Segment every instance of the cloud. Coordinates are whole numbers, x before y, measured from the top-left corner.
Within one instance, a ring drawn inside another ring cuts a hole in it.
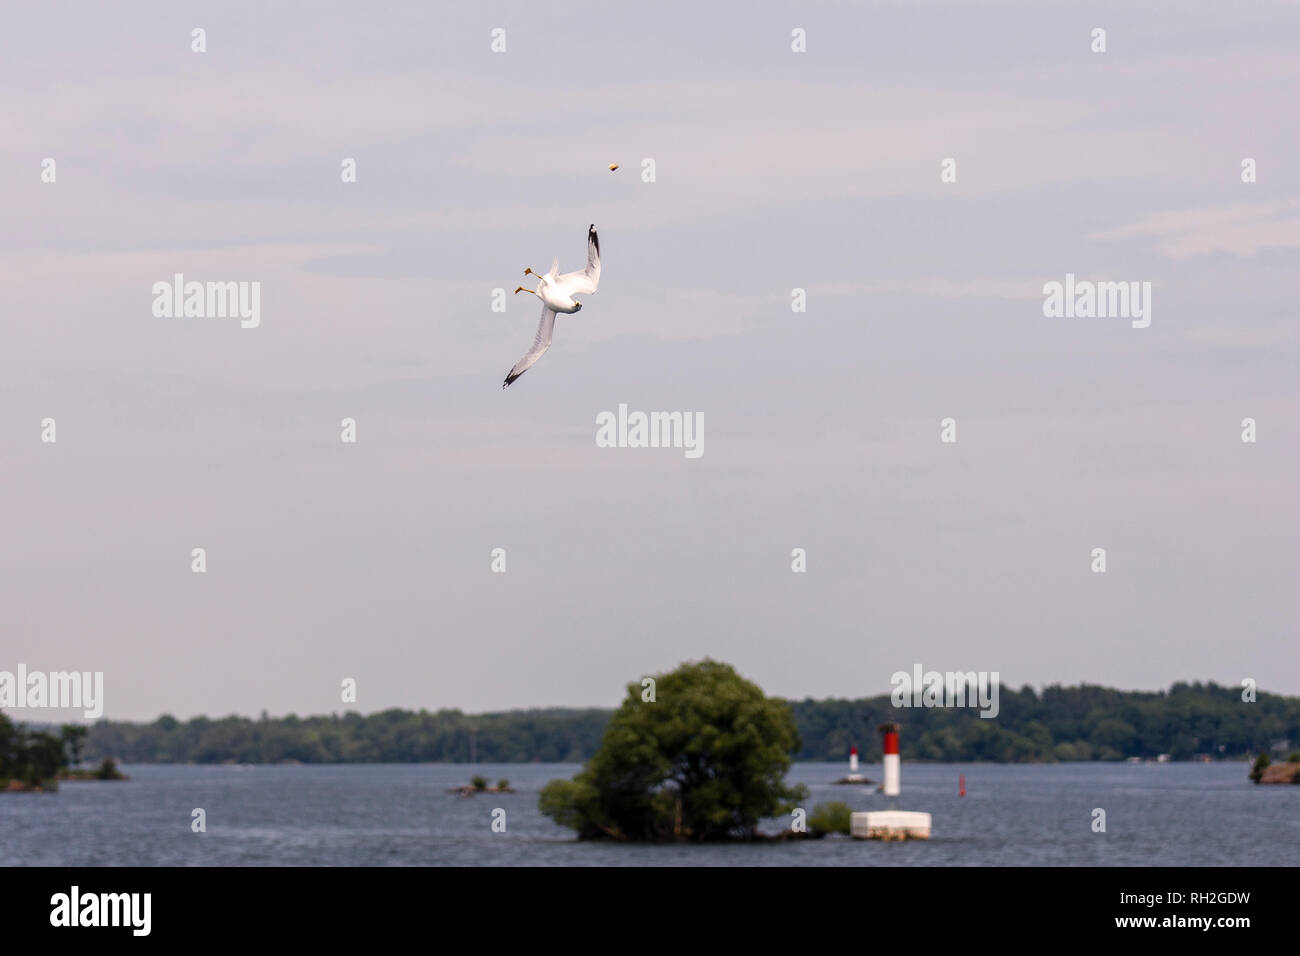
[[[1289,199],[1275,203],[1235,204],[1166,211],[1149,215],[1128,225],[1092,233],[1089,238],[1102,241],[1141,239],[1153,240],[1157,253],[1172,259],[1185,259],[1222,253],[1240,256],[1252,256],[1266,249],[1300,248],[1300,199]]]

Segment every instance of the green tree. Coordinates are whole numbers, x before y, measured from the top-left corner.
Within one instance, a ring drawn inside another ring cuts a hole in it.
[[[30,785],[56,786],[57,775],[69,763],[62,738],[43,731],[30,731],[23,725],[17,725],[0,713],[0,781],[17,780]]]
[[[21,734],[19,728],[4,714],[0,712],[0,782],[13,778],[20,778],[19,766],[21,754]]]
[[[1131,754],[1137,747],[1138,734],[1131,724],[1115,717],[1106,717],[1097,722],[1090,735],[1090,742],[1102,749],[1109,748],[1119,755]]]
[[[34,785],[43,785],[56,780],[59,773],[68,763],[62,739],[52,734],[43,732],[33,732],[25,734],[26,764],[24,778],[27,783]]]
[[[831,833],[841,833],[847,835],[851,833],[851,808],[843,802],[836,801],[817,805],[809,816],[808,821],[809,830],[816,836],[821,837]]]
[[[81,758],[81,748],[88,732],[84,725],[66,724],[61,727],[62,740],[68,753],[70,764],[74,766],[79,765]]]
[[[1263,776],[1264,770],[1270,765],[1271,761],[1266,752],[1261,752],[1254,762],[1249,777],[1254,783],[1258,784]]]
[[[680,665],[674,672],[655,676],[656,700],[643,702],[640,682],[627,685],[627,698],[611,718],[598,751],[573,781],[552,781],[543,790],[538,804],[542,812],[585,837],[642,840],[708,840],[755,837],[760,820],[788,811],[805,794],[802,788],[788,788],[784,779],[800,743],[792,713],[786,701],[766,697],[758,686],[744,679],[727,664],[708,660]]]

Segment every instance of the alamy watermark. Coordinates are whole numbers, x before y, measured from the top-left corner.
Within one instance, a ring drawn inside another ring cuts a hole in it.
[[[97,719],[103,715],[103,672],[28,672],[25,664],[19,664],[16,672],[0,671],[0,708],[15,708],[82,709],[86,719]]]
[[[49,921],[52,927],[119,927],[131,929],[133,935],[139,937],[148,936],[151,931],[151,908],[152,896],[150,892],[97,893],[81,891],[78,885],[72,885],[68,893],[56,893],[50,898],[51,910]]]
[[[641,448],[682,448],[687,459],[698,459],[704,454],[703,439],[704,424],[702,412],[628,412],[627,404],[619,404],[617,414],[605,410],[597,414],[595,442],[598,447]]]
[[[995,718],[999,712],[1000,672],[922,672],[922,664],[913,664],[913,673],[898,671],[891,676],[891,703],[895,708],[914,707],[980,707],[980,718]]]
[[[257,328],[260,324],[260,281],[186,282],[182,273],[176,273],[170,282],[165,280],[154,283],[151,290],[153,295],[152,314],[159,318],[239,318],[242,328]]]
[[[1043,285],[1043,315],[1050,318],[1129,318],[1133,328],[1147,328],[1151,322],[1152,293],[1150,281],[1076,281],[1074,273],[1067,273],[1064,282],[1051,281]]]

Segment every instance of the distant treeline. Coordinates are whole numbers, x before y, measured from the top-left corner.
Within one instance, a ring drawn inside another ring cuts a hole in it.
[[[365,716],[352,712],[341,715],[252,719],[234,716],[217,719],[198,717],[183,723],[167,714],[148,724],[100,721],[90,729],[87,750],[97,754],[112,755],[127,763],[221,762],[270,763],[469,762],[472,752],[477,762],[568,762],[585,760],[598,746],[611,709],[551,709],[468,715],[457,710],[413,711],[392,709]]]
[[[888,694],[865,700],[807,700],[791,703],[803,746],[796,760],[844,760],[854,744],[869,762],[876,755],[879,723],[896,720],[901,726],[904,760],[1027,762],[1108,760],[1169,754],[1180,761],[1204,754],[1220,759],[1295,748],[1300,742],[1300,699],[1260,693],[1255,702],[1243,702],[1241,689],[1201,683],[1177,683],[1167,692],[1126,692],[1095,686],[1001,689],[997,718],[981,718],[976,708],[893,708]],[[184,723],[166,715],[149,724],[102,721],[91,727],[85,749],[89,758],[112,756],[128,763],[172,762],[321,763],[344,762],[469,762],[472,752],[477,762],[581,762],[595,752],[612,711],[603,709],[547,709],[471,715],[456,710],[422,711],[389,710],[365,716],[355,713],[316,717],[193,719]]]
[[[893,708],[887,695],[864,701],[805,701],[792,704],[805,748],[799,759],[841,759],[854,742],[867,756],[876,754],[878,725],[888,720],[901,724],[900,746],[905,760],[1017,762],[1113,760],[1168,754],[1181,761],[1205,754],[1217,759],[1241,758],[1249,754],[1293,749],[1300,740],[1300,699],[1260,693],[1254,702],[1242,701],[1242,688],[1179,682],[1166,692],[1121,691],[1092,685],[1069,687],[1049,686],[1040,693],[1027,686],[1018,691],[1001,688],[997,718],[981,718],[977,709],[947,708]]]

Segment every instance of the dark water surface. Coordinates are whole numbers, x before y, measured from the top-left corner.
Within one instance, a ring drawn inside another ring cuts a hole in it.
[[[838,838],[753,845],[653,846],[580,843],[537,812],[538,791],[547,780],[576,773],[575,765],[127,766],[127,783],[64,783],[57,794],[0,794],[0,865],[745,865],[1295,865],[1300,862],[1300,786],[1255,786],[1248,782],[1245,763],[1136,765],[1091,763],[1043,765],[904,765],[900,808],[933,813],[933,840],[887,844]],[[842,764],[797,764],[789,777],[810,787],[812,804],[841,799],[856,810],[885,809],[887,800],[869,788],[829,784],[846,771]],[[459,798],[445,791],[474,775],[509,779],[518,793]],[[191,833],[191,811],[206,810],[207,833]],[[1093,810],[1106,809],[1106,833],[1092,833]],[[505,809],[506,833],[492,832],[493,809]],[[863,765],[865,775],[879,781],[880,765]],[[958,798],[958,774],[966,776],[967,797]]]

